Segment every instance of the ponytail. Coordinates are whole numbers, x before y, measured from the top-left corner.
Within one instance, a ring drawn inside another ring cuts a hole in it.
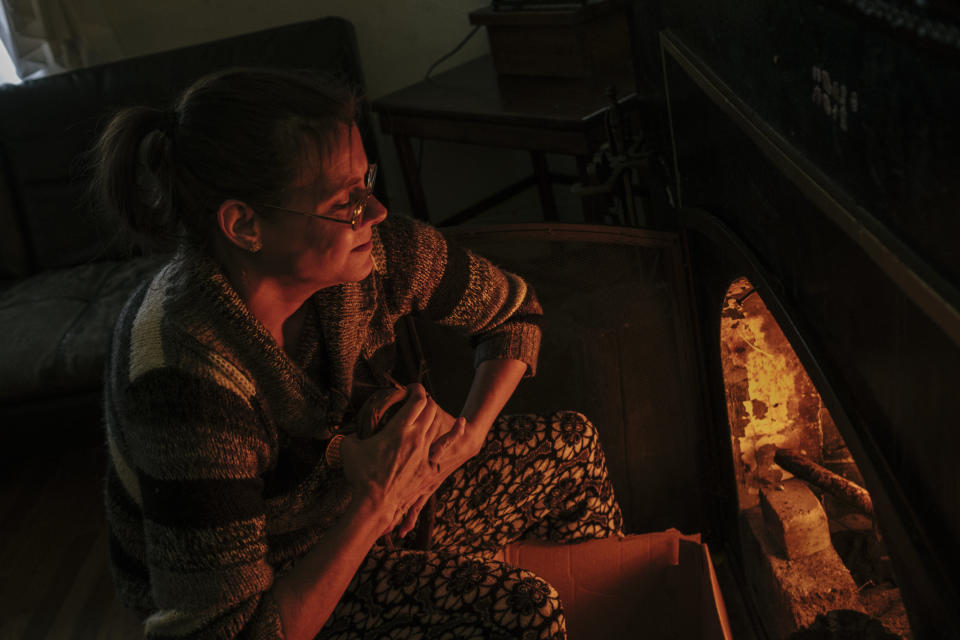
[[[171,123],[171,111],[141,106],[125,108],[115,115],[102,134],[94,150],[93,192],[106,213],[123,221],[137,243],[148,248],[167,248],[178,235],[180,223],[174,203],[175,164],[172,158],[175,130]]]

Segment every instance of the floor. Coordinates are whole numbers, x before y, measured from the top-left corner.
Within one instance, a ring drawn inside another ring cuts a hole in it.
[[[0,640],[93,640],[134,639],[141,636],[139,623],[116,602],[107,561],[107,539],[102,496],[102,478],[105,461],[103,449],[92,439],[88,442],[41,454],[16,457],[5,455],[0,480]]]

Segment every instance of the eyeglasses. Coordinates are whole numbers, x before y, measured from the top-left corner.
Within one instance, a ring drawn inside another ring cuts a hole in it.
[[[349,206],[350,218],[334,217],[267,204],[260,204],[265,208],[327,220],[350,225],[353,230],[357,229],[368,202],[371,196],[377,173],[377,164],[370,164],[365,175],[363,190],[351,194]]]

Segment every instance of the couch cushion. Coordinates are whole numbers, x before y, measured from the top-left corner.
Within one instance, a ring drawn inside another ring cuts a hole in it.
[[[47,272],[27,279],[0,293],[0,333],[6,337],[0,345],[0,402],[20,401],[57,394],[96,390],[101,386],[105,358],[116,317],[135,286],[156,271],[161,262],[161,258],[138,258],[133,260],[103,262]]]
[[[15,202],[13,198],[8,180],[9,176],[5,166],[2,154],[0,154],[0,227],[3,231],[0,235],[0,280],[11,279],[28,275],[31,271],[29,259],[25,245],[25,239],[21,226],[21,222],[17,215]]]

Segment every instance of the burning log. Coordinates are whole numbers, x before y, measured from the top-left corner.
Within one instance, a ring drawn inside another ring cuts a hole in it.
[[[809,458],[795,451],[786,449],[777,449],[774,458],[774,462],[797,477],[847,502],[865,514],[872,517],[873,513],[872,500],[867,490],[853,482],[821,466]]]

